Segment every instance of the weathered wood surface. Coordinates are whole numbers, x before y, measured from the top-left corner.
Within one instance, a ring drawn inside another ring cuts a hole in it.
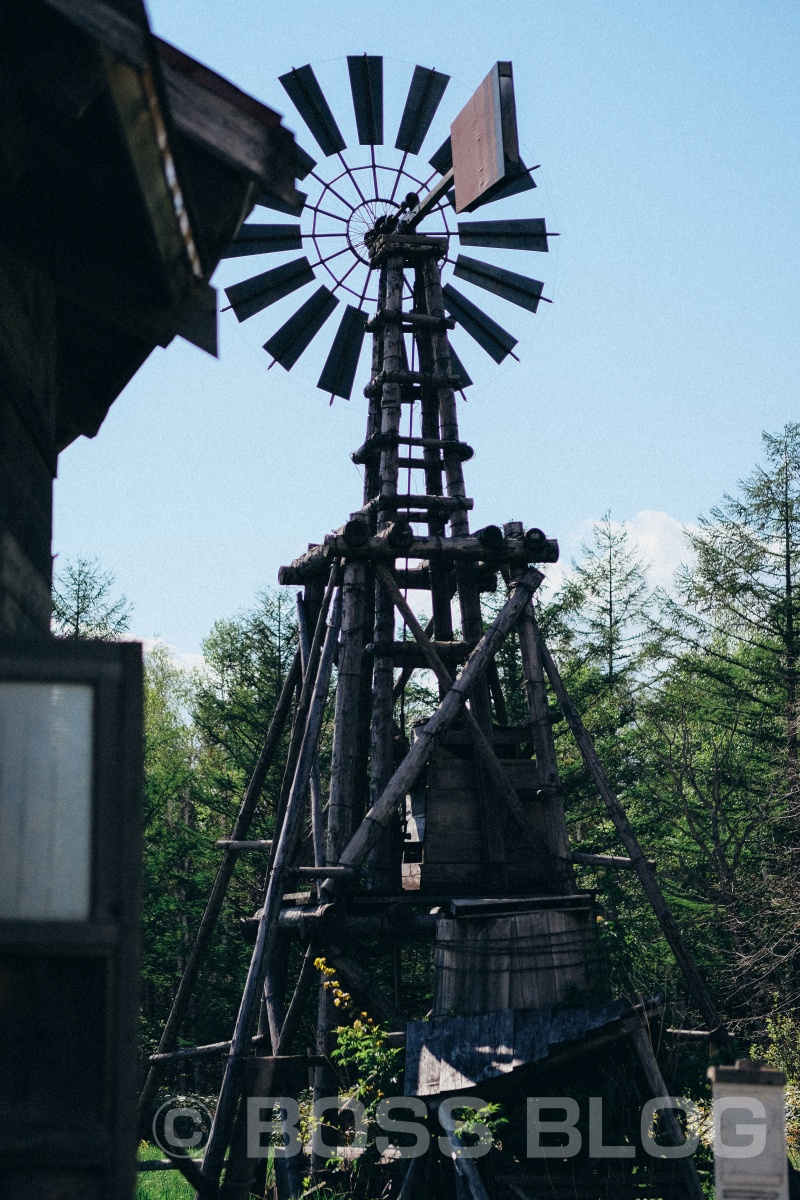
[[[517,584],[508,600],[489,627],[460,674],[433,715],[427,722],[408,754],[390,780],[379,799],[374,803],[340,857],[339,865],[356,867],[361,865],[397,810],[401,801],[428,761],[438,742],[463,708],[471,688],[497,650],[525,604],[544,578],[540,572],[532,570]]]
[[[620,856],[604,855],[573,851],[571,855],[572,861],[577,864],[612,869],[635,870],[635,865],[632,859]],[[646,859],[648,864],[652,870],[656,869],[656,860]]]
[[[163,1054],[174,1047],[191,998],[192,992],[210,944],[240,850],[245,848],[245,840],[269,770],[279,746],[291,705],[294,692],[301,676],[300,653],[298,649],[282,687],[279,699],[246,790],[221,862],[166,1022],[158,1046],[158,1053]],[[156,1070],[150,1067],[139,1101],[139,1113],[147,1112],[157,1083]]]
[[[561,1004],[597,988],[600,962],[595,916],[588,896],[581,907],[561,908],[555,907],[500,916],[441,919],[436,934],[434,1012],[438,1016],[452,1011],[459,1014],[490,1012],[506,1009],[541,1009]]]
[[[354,830],[355,806],[355,782],[358,741],[356,734],[359,724],[359,703],[364,635],[364,607],[367,571],[362,563],[348,563],[344,571],[342,611],[331,767],[330,793],[324,862],[335,863]]]
[[[577,710],[570,699],[554,661],[532,617],[535,632],[544,667],[585,762],[605,803],[608,812],[627,851],[664,935],[681,969],[688,987],[710,1031],[718,1031],[722,1024],[719,1012],[675,921],[625,812],[605,773],[590,737]]]
[[[514,563],[524,566],[538,560],[527,550],[523,537],[505,538],[504,547],[490,556],[485,545],[476,537],[455,534],[450,537],[418,536],[403,550],[394,549],[384,538],[372,535],[364,547],[350,547],[342,536],[333,537],[327,544],[311,549],[290,564],[279,569],[279,583],[284,584],[299,584],[325,571],[335,558],[361,559],[373,561],[391,561],[398,557],[430,560],[439,558],[453,563],[487,561],[490,557],[493,564]]]
[[[313,763],[310,780],[312,839],[315,865],[324,864],[324,837],[321,784],[319,760],[318,754]],[[298,628],[302,667],[305,675],[307,669],[310,650],[310,643],[306,613],[306,606],[302,595],[298,594],[297,598]]]

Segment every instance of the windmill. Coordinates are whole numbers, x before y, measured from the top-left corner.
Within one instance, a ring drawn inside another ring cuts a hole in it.
[[[577,886],[575,865],[635,870],[709,1032],[721,1038],[721,1020],[541,635],[530,600],[544,578],[537,566],[558,560],[558,542],[516,520],[471,531],[463,466],[474,452],[459,434],[456,394],[471,382],[448,337],[460,328],[500,363],[517,340],[442,273],[536,313],[544,284],[452,248],[546,251],[549,234],[542,219],[460,221],[459,215],[534,186],[519,156],[511,63],[497,63],[451,125],[451,135],[430,158],[432,177],[413,166],[446,88],[447,76],[416,66],[394,145],[403,157],[395,169],[381,167],[375,150],[383,141],[382,59],[367,55],[347,59],[360,145],[370,148],[360,167],[347,164],[343,138],[310,65],[280,79],[330,165],[326,173],[303,151],[300,165],[310,188],[297,224],[245,225],[229,253],[236,257],[314,247],[315,251],[249,277],[226,290],[237,319],[248,319],[303,287],[320,284],[264,343],[273,360],[290,370],[347,296],[318,384],[330,395],[350,398],[365,335],[372,336],[365,439],[352,458],[364,467],[363,496],[344,523],[279,572],[280,583],[299,586],[300,643],[230,837],[222,841],[223,860],[142,1097],[145,1110],[160,1065],[208,1054],[225,1054],[224,1078],[203,1165],[178,1163],[204,1196],[247,1197],[259,1170],[247,1142],[247,1097],[283,1094],[290,1063],[315,1067],[315,1095],[330,1095],[331,997],[315,976],[314,960],[323,953],[368,1010],[390,1023],[406,1046],[405,1092],[437,1108],[446,1098],[478,1092],[524,1114],[526,1089],[570,1096],[577,1062],[595,1096],[604,1054],[608,1078],[640,1084],[619,1107],[636,1123],[634,1096],[667,1095],[646,1024],[659,1005],[612,998],[600,951],[592,895]],[[692,1197],[703,1194],[690,1158],[669,1158],[660,1173],[633,1169],[627,1153],[600,1160],[553,1156],[519,1167],[525,1153],[512,1138],[501,1164],[482,1169],[453,1142],[446,1173],[435,1153],[412,1159],[398,1194],[409,1197],[506,1197],[638,1195]],[[175,1042],[239,854],[268,855],[264,904],[251,923],[253,955],[230,1042],[175,1050]],[[630,857],[584,856],[569,849],[547,682]],[[397,953],[414,938],[433,945],[433,1009],[429,1020],[411,1021],[358,962],[358,946]],[[260,792],[290,713],[292,730],[272,842],[246,840]],[[507,636],[517,637],[529,714],[520,724],[509,721],[495,655]],[[432,671],[440,700],[433,715],[406,731],[395,717],[405,689],[417,669]],[[337,669],[329,796],[322,795],[317,751],[335,660]],[[315,982],[319,988],[316,1043],[310,1055],[291,1056],[300,1013]],[[279,1198],[298,1194],[291,1159],[275,1160]],[[480,596],[501,582],[508,594],[485,629]],[[302,967],[290,990],[287,975],[291,934],[304,944]],[[678,1120],[668,1106],[660,1118],[668,1146],[683,1142]],[[426,596],[431,622],[423,629],[408,599],[409,590]]]
[[[236,318],[244,322],[294,292],[320,284],[263,344],[272,361],[289,371],[334,314],[341,314],[317,387],[333,396],[350,399],[369,314],[378,303],[379,276],[368,243],[377,231],[395,229],[437,178],[439,182],[425,217],[425,232],[443,238],[447,248],[442,263],[445,273],[535,314],[544,296],[542,282],[475,257],[472,250],[547,251],[550,233],[543,218],[462,221],[460,214],[535,188],[532,172],[519,157],[513,108],[513,81],[496,67],[484,86],[490,105],[506,89],[506,124],[483,175],[454,181],[451,135],[425,162],[422,149],[450,79],[442,72],[418,66],[414,70],[394,144],[400,163],[379,160],[384,141],[383,58],[365,55],[346,59],[362,162],[349,164],[345,157],[346,143],[310,64],[279,77],[325,160],[323,165],[299,147],[298,176],[308,190],[297,223],[247,223],[227,252],[228,258],[307,251],[228,287],[225,292]],[[476,301],[449,281],[443,288],[445,307],[458,324],[497,364],[513,354],[518,339],[482,310]],[[451,346],[451,360],[460,389],[473,383]],[[471,136],[469,113],[455,132],[463,151]],[[287,213],[274,196],[262,195],[256,203]]]

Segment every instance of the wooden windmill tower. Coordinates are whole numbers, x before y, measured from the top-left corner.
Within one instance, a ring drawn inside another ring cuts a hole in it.
[[[558,543],[517,520],[472,531],[463,467],[474,451],[460,438],[455,395],[471,382],[448,336],[458,326],[500,363],[517,340],[442,276],[443,271],[535,313],[542,296],[541,282],[451,250],[455,239],[470,247],[546,252],[548,233],[541,219],[452,222],[451,216],[535,186],[519,156],[511,63],[497,63],[451,127],[451,135],[430,160],[439,182],[419,180],[406,164],[420,149],[447,84],[446,75],[416,67],[395,144],[403,159],[392,171],[376,162],[375,147],[383,144],[382,59],[365,56],[348,59],[359,142],[369,148],[369,162],[353,169],[344,160],[345,142],[310,66],[292,71],[281,80],[326,158],[342,164],[325,180],[308,154],[301,167],[320,193],[303,208],[307,225],[244,225],[230,255],[286,251],[311,241],[319,261],[298,258],[226,289],[236,316],[245,320],[327,271],[336,284],[320,286],[264,345],[275,360],[289,370],[337,306],[337,290],[351,293],[318,385],[335,396],[350,397],[365,334],[372,335],[366,438],[352,458],[365,468],[362,503],[339,528],[280,572],[281,583],[302,586],[301,643],[224,855],[218,877],[145,1090],[145,1102],[160,1063],[201,1053],[226,1052],[224,1080],[197,1190],[215,1196],[230,1147],[221,1196],[247,1196],[249,1167],[240,1144],[244,1095],[271,1080],[290,1047],[317,953],[326,954],[375,1015],[406,1025],[395,1004],[377,991],[347,948],[361,939],[429,938],[435,944],[432,1019],[407,1025],[406,1090],[435,1104],[448,1095],[485,1089],[511,1103],[565,1060],[589,1063],[600,1047],[623,1040],[650,1096],[666,1092],[647,1034],[648,1007],[611,998],[599,951],[592,897],[577,887],[564,816],[546,681],[547,676],[630,857],[619,862],[637,871],[710,1031],[721,1023],[537,628],[531,598],[544,577],[537,565],[557,561]],[[269,858],[264,904],[255,923],[253,957],[231,1041],[221,1048],[173,1049],[237,856],[268,848]],[[402,1196],[483,1196],[604,1195],[592,1163],[526,1174],[508,1161],[505,1175],[456,1156],[447,1181],[424,1159],[413,1159]],[[245,841],[264,779],[294,701],[293,729],[272,844]],[[439,708],[405,738],[395,719],[398,702],[415,669],[433,671],[439,685]],[[528,720],[510,724],[494,656],[512,630],[518,638],[528,703]],[[335,661],[337,673],[329,797],[322,797],[316,754]],[[651,1195],[701,1196],[691,1161],[684,1158]],[[334,1014],[322,989],[314,1059],[322,1091]],[[299,979],[289,989],[283,931],[296,930],[307,946]],[[503,583],[509,596],[485,630],[480,595]],[[423,630],[407,598],[412,591],[432,615]],[[615,1195],[639,1194],[623,1169]],[[666,1140],[682,1140],[677,1121],[666,1112]],[[291,1178],[280,1178],[282,1193],[292,1195]]]

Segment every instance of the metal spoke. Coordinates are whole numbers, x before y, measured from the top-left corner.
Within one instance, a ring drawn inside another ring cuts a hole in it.
[[[356,206],[346,199],[333,187],[331,183],[326,183],[314,170],[309,173],[316,181],[322,185],[323,189],[328,191],[343,203],[352,212]]]
[[[400,179],[404,172],[405,165],[408,157],[408,151],[404,151],[400,166],[397,170],[393,187],[389,200],[390,204],[394,202],[394,199]]]
[[[338,157],[345,168],[347,175],[363,203],[366,203],[366,198],[362,192],[354,173],[346,162],[341,152],[339,152]]]

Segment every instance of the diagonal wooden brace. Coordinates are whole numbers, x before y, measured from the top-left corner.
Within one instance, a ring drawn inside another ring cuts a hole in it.
[[[580,750],[586,766],[593,778],[618,833],[629,854],[632,866],[636,872],[661,928],[683,974],[690,992],[694,998],[710,1032],[715,1032],[720,1039],[726,1037],[719,1014],[708,988],[684,940],[655,877],[654,871],[644,854],[624,810],[605,773],[590,736],[568,694],[555,663],[535,622],[533,617],[537,640],[545,669],[561,708]]]
[[[406,757],[394,773],[380,797],[368,812],[339,859],[339,866],[358,867],[363,863],[398,805],[430,758],[439,740],[461,711],[476,680],[480,677],[544,576],[535,569],[527,573],[516,585],[509,599],[474,650],[434,714],[426,723]],[[331,878],[324,883],[323,892],[333,891],[336,883]]]
[[[492,746],[469,709],[465,708],[463,712],[464,720],[475,747],[498,794],[510,811],[520,830],[534,846],[539,840],[539,836],[515,790],[510,783]],[[445,689],[450,689],[453,684],[453,679],[413,612],[386,565],[377,564],[375,570],[382,585],[404,618],[431,669]]]

